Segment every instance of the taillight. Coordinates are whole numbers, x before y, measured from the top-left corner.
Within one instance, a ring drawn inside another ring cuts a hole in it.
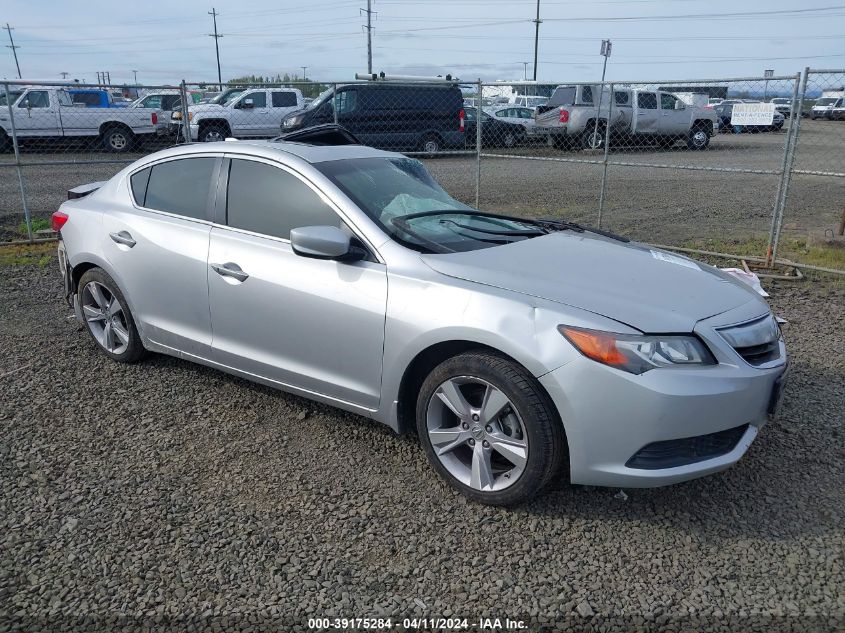
[[[52,214],[51,219],[51,227],[54,232],[59,232],[66,222],[68,221],[69,217],[67,214],[61,211],[57,211]]]
[[[151,115],[151,120],[153,125],[156,125],[158,121],[158,117],[156,112],[153,112]]]
[[[465,129],[465,111],[466,110],[462,109],[459,112],[459,131],[464,133]]]
[[[562,108],[560,108],[559,121],[562,123],[568,123],[569,119],[569,113],[566,109]]]

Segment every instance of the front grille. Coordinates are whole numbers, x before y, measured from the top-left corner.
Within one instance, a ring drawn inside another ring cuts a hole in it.
[[[780,328],[772,314],[741,324],[717,329],[720,334],[737,352],[746,362],[753,366],[760,367],[780,359]]]
[[[699,462],[726,454],[733,450],[748,428],[748,424],[714,433],[699,436],[656,442],[647,445],[634,454],[626,463],[626,467],[631,468],[651,470],[670,468],[682,466]]]

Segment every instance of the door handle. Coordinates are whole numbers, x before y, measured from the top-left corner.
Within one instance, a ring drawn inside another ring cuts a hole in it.
[[[114,242],[130,247],[134,247],[136,242],[128,231],[122,230],[124,231],[114,232],[110,233],[110,237]]]
[[[223,264],[210,264],[211,268],[219,275],[225,277],[230,277],[241,282],[245,281],[249,276],[246,272],[241,269],[237,264],[230,262]]]

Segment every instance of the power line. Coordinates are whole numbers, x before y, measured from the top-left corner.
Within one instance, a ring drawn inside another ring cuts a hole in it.
[[[215,46],[217,66],[218,83],[222,91],[222,81],[219,51],[219,40],[223,35],[218,34],[216,20],[217,15],[219,15],[213,7],[212,12],[208,12],[213,18],[214,33],[208,35],[214,38],[215,42]]]
[[[15,45],[13,40],[12,31],[15,29],[11,27],[7,21],[5,28],[8,33],[10,41],[10,45],[7,45],[7,48],[11,48],[14,56],[16,66],[19,80],[22,77],[17,56],[16,49],[21,47]]]

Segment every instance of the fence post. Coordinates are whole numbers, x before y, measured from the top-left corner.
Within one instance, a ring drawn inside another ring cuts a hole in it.
[[[32,224],[28,208],[26,190],[21,166],[19,146],[16,131],[13,107],[8,85],[8,83],[4,83],[4,88],[6,101],[9,112],[11,133],[15,158],[16,168],[18,176],[27,233],[28,242],[33,242]]]
[[[332,102],[333,120],[334,124],[338,124],[338,111],[339,101],[337,91],[337,84],[334,82],[332,90],[332,97],[331,95]]]
[[[605,137],[604,150],[603,167],[599,199],[598,217],[597,224],[598,228],[602,227],[603,208],[605,196],[609,154],[610,133],[611,127],[610,123],[612,119],[612,109],[615,101],[614,94],[614,85],[612,82],[609,87],[610,89],[610,98],[608,115],[605,127]],[[600,96],[603,91],[603,84],[600,90]],[[594,131],[593,142],[595,146],[595,133]],[[600,118],[600,110],[596,118]]]
[[[773,264],[773,254],[775,250],[774,244],[777,225],[779,216],[782,212],[781,199],[785,181],[788,163],[788,159],[798,124],[801,114],[797,109],[799,86],[801,82],[801,73],[797,73],[795,77],[791,105],[789,131],[786,140],[783,155],[780,178],[773,206],[772,219],[769,240],[766,252],[766,267],[771,267]]]
[[[483,86],[481,78],[477,79],[476,132],[476,182],[475,207],[479,209],[480,201],[481,167],[482,135],[482,102]]]
[[[188,97],[185,80],[183,79],[180,84],[181,102],[182,120],[183,134],[186,144],[190,144],[192,142],[190,130],[190,124],[188,106]]]
[[[789,190],[800,131],[801,114],[803,110],[803,105],[807,90],[809,67],[805,67],[798,102],[797,119],[795,123],[795,129],[792,139],[791,148],[785,165],[783,177],[783,183],[779,205],[780,209],[777,215],[773,232],[771,248],[771,262],[774,263],[777,258],[777,254],[785,209],[788,198]]]

